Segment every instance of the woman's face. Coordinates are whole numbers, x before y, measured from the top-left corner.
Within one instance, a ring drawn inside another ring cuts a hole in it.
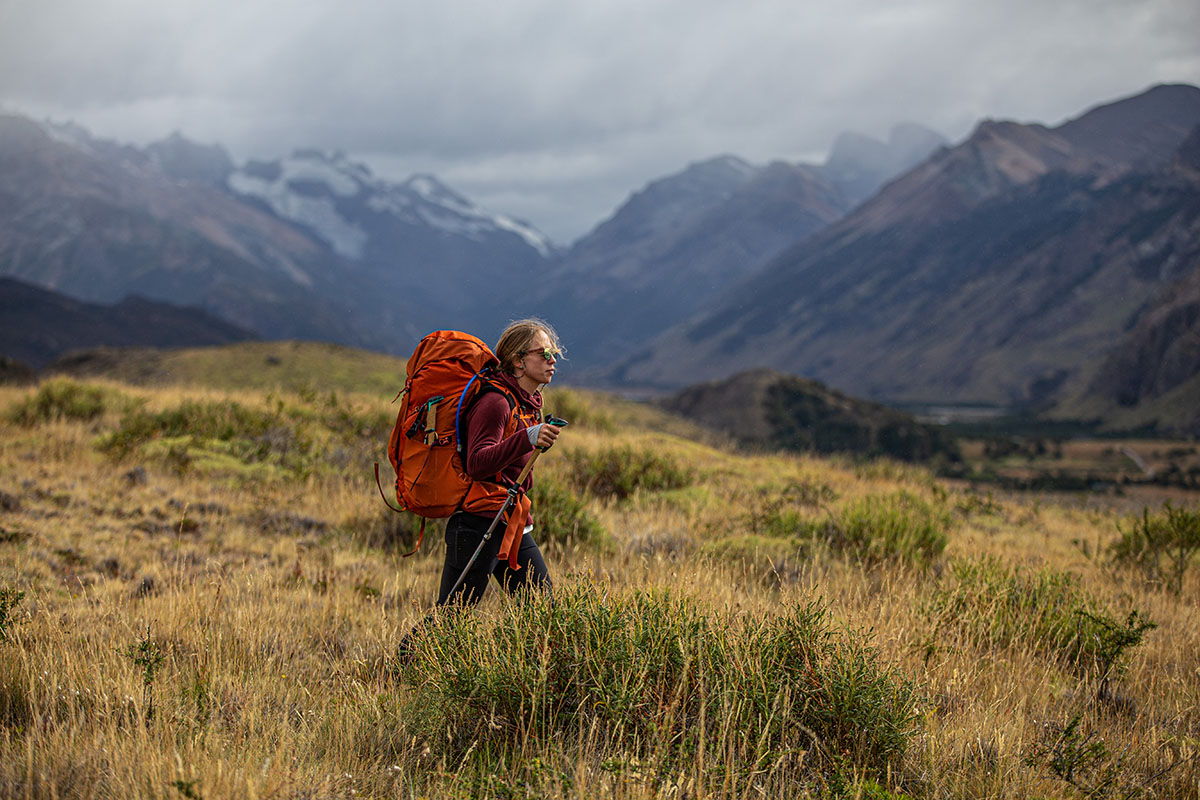
[[[536,384],[549,384],[553,377],[557,360],[553,355],[548,360],[543,353],[553,353],[553,346],[548,335],[539,329],[532,340],[525,354],[516,360],[516,372],[519,376],[523,372],[525,378]]]

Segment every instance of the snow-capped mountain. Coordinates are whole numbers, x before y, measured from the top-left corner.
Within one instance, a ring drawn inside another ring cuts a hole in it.
[[[157,300],[198,307],[266,337],[324,339],[404,354],[431,327],[460,327],[489,337],[510,314],[503,302],[542,273],[554,246],[535,228],[503,215],[488,213],[426,174],[398,184],[382,180],[343,155],[301,151],[286,159],[236,166],[221,146],[199,146],[177,135],[142,148],[94,138],[79,126],[42,123],[12,116],[0,117],[0,212],[0,273],[88,301],[112,304],[133,293]]]
[[[339,256],[357,264],[380,283],[375,290],[427,308],[433,318],[485,334],[512,315],[504,303],[532,281],[539,280],[557,251],[548,238],[532,226],[504,215],[484,210],[430,175],[416,175],[401,183],[386,181],[341,153],[301,150],[275,161],[251,161],[230,173],[225,186],[233,194],[308,232]]]
[[[416,175],[401,183],[392,183],[375,177],[367,166],[350,161],[344,153],[327,154],[314,150],[301,150],[287,158],[272,162],[252,161],[228,176],[227,185],[234,193],[263,201],[276,215],[312,230],[338,253],[351,259],[362,259],[366,253],[370,228],[380,224],[379,216],[412,226],[425,226],[444,233],[482,242],[495,235],[513,234],[542,257],[553,256],[555,248],[547,237],[529,224],[481,208],[429,175]]]

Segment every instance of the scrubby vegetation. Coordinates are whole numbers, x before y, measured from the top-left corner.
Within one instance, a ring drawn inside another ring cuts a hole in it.
[[[555,591],[510,599],[495,590],[471,613],[442,615],[425,628],[411,660],[397,659],[399,642],[431,608],[441,572],[442,528],[432,521],[415,556],[417,519],[385,509],[372,475],[394,418],[389,395],[324,388],[296,376],[298,390],[141,387],[79,380],[0,388],[0,797],[576,798],[1200,798],[1200,629],[1195,496],[1130,487],[1125,494],[981,494],[910,463],[739,453],[697,436],[658,410],[580,392],[552,394],[547,404],[573,423],[540,462],[533,503]]]
[[[416,688],[411,699],[444,757],[456,761],[475,753],[473,768],[486,773],[494,763],[517,759],[530,740],[565,742],[569,759],[586,762],[602,751],[607,770],[644,772],[651,784],[667,784],[683,773],[703,783],[727,782],[748,791],[762,776],[807,765],[813,791],[852,774],[884,779],[916,735],[919,704],[915,686],[879,661],[861,634],[834,634],[826,610],[816,601],[767,618],[730,620],[704,612],[694,600],[663,590],[596,593],[595,587],[576,583],[556,593],[505,606],[499,617],[484,624],[465,624],[453,614],[426,631],[416,657],[403,671]]]
[[[1119,525],[1121,536],[1111,547],[1111,557],[1116,564],[1137,568],[1148,581],[1168,588],[1178,595],[1183,591],[1184,579],[1192,564],[1193,557],[1200,549],[1200,511],[1174,507],[1168,503],[1161,510],[1153,514],[1145,507],[1141,515]]]
[[[568,455],[573,485],[583,492],[601,498],[626,499],[641,491],[651,492],[688,486],[693,480],[692,471],[667,454],[647,447],[624,446],[604,446],[596,451],[574,450]]]

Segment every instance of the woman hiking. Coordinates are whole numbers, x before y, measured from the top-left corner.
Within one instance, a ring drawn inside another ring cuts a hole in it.
[[[487,532],[511,487],[535,452],[551,447],[561,432],[557,426],[542,422],[542,387],[551,382],[562,350],[553,327],[539,319],[526,319],[511,323],[501,335],[494,352],[500,363],[482,393],[465,412],[463,463],[466,473],[475,480],[460,509],[449,518],[445,531],[446,553],[437,606],[458,603],[469,607],[481,601],[491,576],[510,594],[524,587],[550,589],[550,582],[544,560],[532,535],[534,521],[526,494],[533,485],[532,470],[525,478],[519,501],[510,508],[507,524],[501,522],[455,591],[454,586]]]

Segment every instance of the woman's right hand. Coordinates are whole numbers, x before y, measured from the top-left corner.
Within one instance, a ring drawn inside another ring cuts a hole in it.
[[[545,450],[552,446],[560,433],[560,427],[546,423],[541,423],[530,429],[536,431],[536,435],[533,443],[538,449]]]

